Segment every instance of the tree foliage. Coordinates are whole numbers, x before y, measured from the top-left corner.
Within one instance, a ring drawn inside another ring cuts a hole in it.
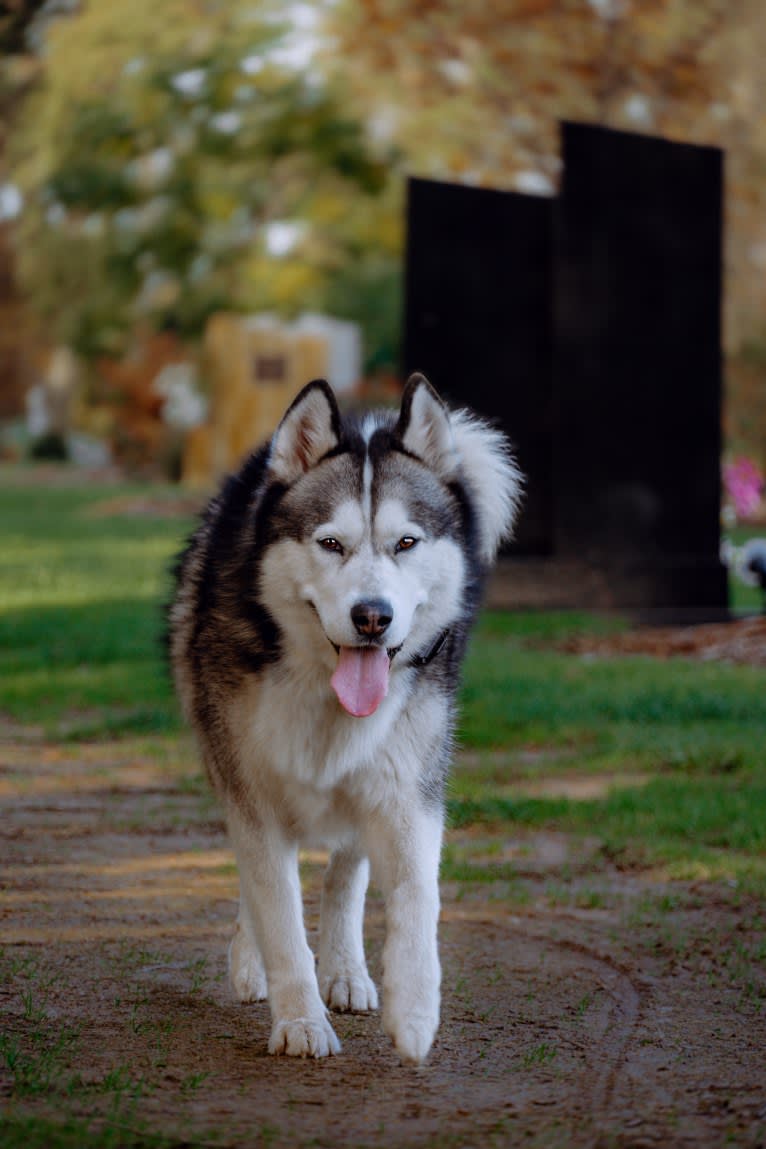
[[[766,4],[761,0],[499,0],[491,5],[442,0],[304,0],[298,5],[267,0],[141,0],[99,0],[50,28],[41,83],[27,104],[15,138],[15,167],[28,195],[20,243],[24,286],[51,330],[85,350],[117,350],[130,324],[147,319],[156,326],[171,320],[183,333],[196,334],[210,311],[220,306],[254,309],[324,306],[364,321],[373,358],[393,363],[399,316],[398,262],[403,240],[402,196],[404,172],[531,191],[555,191],[560,172],[558,121],[569,118],[723,147],[727,150],[726,341],[730,352],[753,343],[766,346]],[[321,16],[325,44],[309,69],[289,65],[284,49],[307,12]],[[269,226],[274,223],[293,224],[291,245]]]
[[[87,355],[120,350],[132,325],[146,320],[155,327],[170,323],[184,335],[197,336],[210,312],[220,308],[295,310],[324,304],[326,295],[345,280],[374,281],[383,258],[383,275],[390,280],[397,238],[386,244],[387,155],[376,153],[339,95],[338,86],[295,69],[282,53],[291,30],[245,3],[214,4],[177,0],[161,5],[140,0],[132,5],[129,21],[118,0],[102,0],[51,31],[43,83],[28,102],[15,139],[18,172],[29,202],[21,230],[21,270],[30,298],[57,335]],[[358,300],[351,290],[347,310],[353,312]]]

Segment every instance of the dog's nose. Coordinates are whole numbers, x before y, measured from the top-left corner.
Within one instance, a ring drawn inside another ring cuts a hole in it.
[[[370,600],[357,603],[351,609],[351,619],[358,633],[366,637],[375,638],[382,636],[392,621],[393,611],[391,604],[384,600]]]

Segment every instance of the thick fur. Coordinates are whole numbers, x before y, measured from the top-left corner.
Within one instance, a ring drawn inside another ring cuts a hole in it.
[[[449,412],[423,376],[411,378],[399,411],[342,419],[331,389],[321,380],[308,385],[296,398],[270,442],[252,456],[212,503],[178,565],[177,591],[169,612],[171,664],[184,711],[196,733],[210,778],[222,801],[240,874],[240,908],[229,956],[231,985],[242,1002],[268,997],[272,1015],[270,1053],[320,1057],[340,1050],[326,1009],[365,1011],[377,1008],[377,991],[366,969],[362,936],[364,901],[370,866],[385,899],[387,932],[383,958],[383,1025],[403,1060],[418,1063],[426,1057],[438,1026],[440,970],[437,947],[438,873],[443,824],[443,800],[460,666],[488,567],[511,530],[520,497],[520,476],[502,434],[466,412]],[[341,649],[384,645],[391,658],[387,694],[367,718],[346,713],[331,685]],[[305,938],[298,868],[299,844],[320,842],[332,849],[322,897],[318,966]],[[350,612],[361,602],[386,607],[385,634],[361,634]]]

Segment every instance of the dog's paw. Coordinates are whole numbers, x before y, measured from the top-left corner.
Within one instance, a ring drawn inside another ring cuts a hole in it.
[[[268,995],[267,980],[262,961],[258,952],[244,943],[241,933],[236,933],[229,950],[229,979],[235,997],[242,1003],[264,1000]]]
[[[304,1017],[275,1022],[269,1042],[269,1053],[275,1055],[283,1055],[306,1058],[318,1058],[336,1054],[340,1051],[340,1044],[329,1022],[323,1017]]]
[[[421,1064],[427,1056],[433,1042],[438,1026],[438,1017],[413,1014],[408,1017],[392,1018],[384,1014],[384,1029],[393,1042],[396,1050],[403,1062],[409,1064]]]
[[[375,1010],[378,1006],[378,997],[375,985],[364,969],[345,975],[331,975],[323,978],[320,974],[320,991],[323,999],[328,1006],[335,1011],[360,1013]]]

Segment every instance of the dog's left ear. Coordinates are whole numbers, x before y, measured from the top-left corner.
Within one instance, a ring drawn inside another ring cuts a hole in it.
[[[458,459],[447,409],[434,389],[422,374],[413,374],[408,381],[403,394],[397,430],[398,435],[405,449],[423,460],[444,479],[450,479],[457,471]]]
[[[273,436],[269,464],[272,474],[287,484],[292,483],[309,470],[338,445],[340,434],[340,415],[334,393],[326,381],[320,379],[307,384],[289,407]]]

